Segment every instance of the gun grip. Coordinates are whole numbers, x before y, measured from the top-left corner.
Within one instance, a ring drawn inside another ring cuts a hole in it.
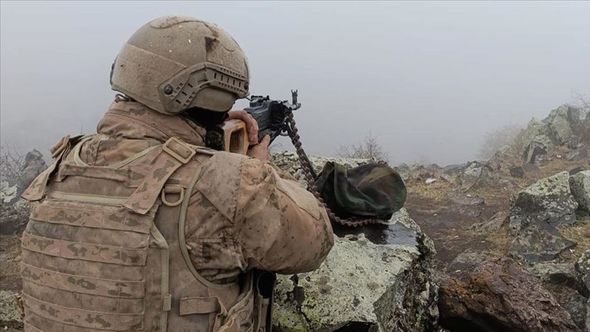
[[[224,150],[228,152],[246,154],[249,146],[249,142],[246,125],[242,120],[234,119],[223,122],[225,123],[221,127],[223,131],[224,141]]]

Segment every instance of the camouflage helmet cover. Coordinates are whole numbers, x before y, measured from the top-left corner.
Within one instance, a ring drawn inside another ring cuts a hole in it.
[[[188,108],[197,107],[213,111],[224,112],[230,110],[236,99],[248,96],[249,72],[246,57],[237,42],[227,33],[215,25],[190,17],[166,16],[152,20],[135,32],[122,48],[114,62],[111,74],[111,85],[113,90],[118,91],[157,111],[167,114],[176,114]]]

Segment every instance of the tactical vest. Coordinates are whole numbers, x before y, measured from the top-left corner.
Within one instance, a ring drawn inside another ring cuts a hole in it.
[[[201,166],[214,152],[210,150],[190,145],[173,137],[161,145],[151,147],[121,162],[107,167],[86,165],[79,157],[80,148],[86,139],[65,137],[54,149],[55,162],[34,180],[23,196],[33,204],[30,220],[22,237],[22,273],[26,331],[267,331],[271,328],[266,313],[270,310],[272,295],[264,297],[255,285],[268,274],[247,273],[239,282],[221,285],[212,283],[200,276],[191,262],[184,236],[185,217],[192,191],[200,175]],[[71,152],[74,158],[63,159]]]

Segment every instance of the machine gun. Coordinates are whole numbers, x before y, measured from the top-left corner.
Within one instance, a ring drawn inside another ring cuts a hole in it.
[[[383,218],[371,217],[364,215],[356,215],[352,214],[340,216],[336,215],[323,199],[325,199],[319,191],[318,182],[326,184],[321,186],[335,190],[334,183],[327,180],[338,181],[331,176],[335,171],[319,178],[313,166],[303,148],[294,117],[293,112],[302,106],[297,100],[297,90],[292,90],[292,102],[272,100],[267,96],[253,96],[250,100],[250,106],[244,110],[252,115],[259,125],[259,141],[266,135],[270,136],[271,142],[279,136],[288,136],[295,148],[308,189],[325,207],[330,219],[334,222],[345,226],[356,227],[369,224],[376,224],[383,223]],[[402,207],[406,197],[406,190],[401,177],[390,168],[390,172],[384,171],[383,165],[364,165],[348,171],[355,173],[361,178],[369,171],[376,167],[381,167],[378,177],[371,175],[371,181],[380,181],[387,179],[384,183],[389,183],[389,187],[380,185],[378,186],[386,192],[392,194],[389,201],[383,202],[383,190],[379,190],[380,196],[370,199],[357,186],[355,181],[350,182],[346,175],[338,177],[345,184],[340,184],[339,188],[352,188],[340,192],[344,194],[344,201],[357,203],[365,199],[367,204],[360,209],[365,209],[369,206],[374,209],[369,212],[374,212],[389,204],[390,210],[397,210]],[[246,124],[240,120],[231,120],[225,122],[222,127],[223,131],[224,149],[230,152],[246,154],[249,146]],[[335,196],[328,193],[325,197],[331,202],[333,207],[338,209],[342,207],[341,203],[333,203],[331,197]],[[335,164],[331,163],[333,169]],[[357,194],[362,193],[362,197]]]
[[[301,104],[298,101],[298,90],[291,90],[292,98],[291,102],[287,101],[271,100],[269,96],[252,96],[250,99],[250,106],[244,109],[247,112],[257,121],[259,129],[259,141],[265,136],[269,134],[271,143],[279,136],[288,136],[292,130],[289,119],[292,118],[292,112],[300,108]],[[239,120],[231,120],[225,122],[222,127],[224,134],[224,148],[226,151],[245,154],[249,144],[247,130],[244,123]]]

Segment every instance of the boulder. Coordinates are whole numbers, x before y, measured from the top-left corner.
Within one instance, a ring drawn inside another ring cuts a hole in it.
[[[568,172],[561,172],[547,178],[541,179],[518,193],[515,199],[512,200],[511,205],[510,228],[514,234],[531,225],[545,223],[554,226],[574,223],[576,219],[575,212],[578,206],[570,190],[569,180],[569,176]]]
[[[580,282],[581,282],[584,288],[585,294],[590,298],[590,249],[585,251],[577,261],[575,265],[576,270],[579,275]]]
[[[440,323],[444,327],[451,330],[464,331],[579,331],[578,327],[573,323],[570,314],[562,308],[550,292],[543,288],[539,280],[533,275],[527,272],[515,261],[505,257],[488,261],[482,263],[471,272],[460,277],[448,277],[441,282],[439,296]]]
[[[539,277],[546,287],[553,295],[560,305],[567,311],[568,311],[574,322],[581,330],[585,330],[587,315],[587,297],[589,293],[586,285],[583,284],[581,273],[576,268],[573,263],[543,262],[526,267],[528,271]],[[584,264],[580,264],[581,271]],[[579,261],[583,261],[582,257]]]
[[[22,328],[23,321],[22,319],[23,315],[19,303],[19,299],[18,294],[12,291],[6,290],[0,290],[0,325],[6,329],[9,327],[14,328]]]
[[[531,142],[527,144],[523,153],[523,161],[528,164],[533,164],[542,160],[546,160],[552,145],[551,140],[547,136],[543,135],[538,135],[540,136],[535,136]]]
[[[540,278],[543,282],[566,287],[577,290],[581,287],[578,281],[578,277],[573,263],[540,262],[542,263],[534,264],[528,267],[527,270]]]
[[[576,210],[578,205],[571,193],[569,183],[569,172],[561,172],[550,177],[539,180],[530,186],[519,192],[511,201],[509,227],[510,233],[515,237],[510,246],[508,251],[511,256],[519,257],[531,262],[554,260],[563,250],[573,247],[577,243],[561,236],[557,226],[572,224],[576,221]]]
[[[587,323],[586,321],[587,317],[587,298],[583,296],[571,288],[554,286],[555,285],[547,285],[547,288],[553,295],[562,308],[568,312],[572,318],[572,320],[581,331],[586,331],[585,327]]]
[[[494,170],[487,164],[475,161],[469,163],[463,168],[459,174],[459,178],[462,190],[468,190],[477,186],[485,185],[485,186],[497,184],[498,176]]]
[[[541,223],[539,224],[532,224],[523,229],[521,229],[513,240],[508,249],[508,254],[513,257],[517,257],[529,262],[534,263],[553,260],[557,258],[564,250],[575,247],[577,243],[562,236],[554,226],[547,224]]]
[[[525,130],[521,133],[523,146],[525,146],[529,144],[537,138],[546,137],[541,140],[549,144],[548,148],[552,149],[553,145],[551,141],[550,134],[548,127],[544,121],[540,121],[534,118],[529,121],[529,122]]]
[[[43,158],[43,155],[36,149],[29,152],[25,155],[24,162],[20,170],[20,177],[18,183],[18,187],[21,192],[25,190],[33,180],[38,175],[47,168],[47,165]]]
[[[532,163],[551,158],[556,146],[565,146],[570,150],[575,150],[588,134],[585,126],[588,119],[586,112],[578,108],[567,105],[563,105],[551,111],[549,115],[541,121],[531,120],[526,128],[519,137],[523,148],[522,156],[524,163]],[[570,160],[581,160],[588,152],[582,148],[579,151],[567,153],[566,158]]]
[[[579,209],[586,212],[590,212],[590,170],[584,170],[573,175],[569,178],[569,182],[572,195],[579,205]]]
[[[0,174],[0,197],[0,201],[8,203],[12,203],[16,202],[32,181],[34,178],[47,168],[46,164],[41,153],[37,150],[32,150],[26,154],[22,163],[19,167],[16,175],[10,178],[3,177],[4,174]]]
[[[563,105],[551,111],[549,115],[543,121],[547,126],[551,137],[554,142],[559,145],[567,144],[572,140],[577,140],[581,134],[582,128],[582,111],[578,108],[567,105]]]
[[[547,117],[542,121],[547,124],[547,126],[555,143],[562,145],[567,143],[571,138],[579,133],[579,128],[581,124],[581,116],[580,109],[567,105],[563,105],[551,111]]]
[[[419,227],[403,211],[394,214],[393,221],[383,231],[392,231],[389,235],[378,237],[373,234],[365,236],[365,233],[351,234],[336,237],[334,247],[320,268],[312,272],[289,276],[279,276],[275,296],[273,323],[277,331],[422,331],[434,329],[438,313],[436,304],[437,288],[430,280],[431,249],[429,239],[419,231]]]

